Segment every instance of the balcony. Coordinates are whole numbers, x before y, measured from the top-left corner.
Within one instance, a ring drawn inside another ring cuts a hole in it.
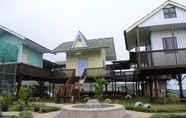
[[[135,71],[129,70],[131,71],[117,70],[113,69],[104,67],[99,67],[101,68],[88,68],[86,69],[84,75],[85,73],[85,75],[90,81],[96,78],[105,78],[111,81],[119,81],[123,82],[126,81],[130,82],[128,81],[133,81],[135,78]]]
[[[173,67],[183,67],[185,66],[186,68],[186,49],[182,49],[184,48],[180,49],[174,49],[164,50],[160,50],[144,51],[140,52],[139,56],[140,60],[139,67],[141,68],[145,68],[160,67],[164,67],[168,68]],[[136,59],[138,59],[137,56]]]
[[[85,72],[86,70],[86,76],[89,78],[104,77],[110,76],[110,70],[105,67],[102,67],[98,68],[86,68]]]
[[[45,80],[67,80],[69,78],[73,78],[75,75],[75,71],[74,69],[70,69],[56,70],[51,71],[46,69],[41,68],[32,66],[33,65],[24,64],[20,63],[22,64],[17,64],[17,69],[16,71],[17,75],[20,75],[28,77],[29,78],[24,78],[27,79],[34,79],[38,80],[36,79],[41,78]]]

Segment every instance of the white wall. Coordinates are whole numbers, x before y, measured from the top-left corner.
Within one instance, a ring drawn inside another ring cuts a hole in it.
[[[158,25],[174,24],[179,23],[186,23],[186,11],[182,9],[178,8],[176,8],[176,12],[177,16],[176,18],[164,18],[163,10],[161,10],[153,16],[141,24],[139,27],[155,26]]]
[[[177,58],[175,57],[175,53],[156,52],[152,54],[153,62],[153,64],[157,66],[162,65],[169,65],[182,64],[186,64],[186,56],[185,58],[186,52],[184,51],[178,51],[176,54]],[[155,32],[151,32],[151,42],[152,50],[159,50],[163,49],[163,45],[162,38],[165,37],[171,37],[172,35],[171,31],[153,31]],[[186,30],[182,29],[183,30],[179,29],[181,30],[176,30],[174,34],[175,37],[176,35],[177,40],[178,48],[186,48]]]
[[[162,38],[167,37],[171,37],[172,35],[171,31],[155,31],[151,32],[151,42],[152,50],[158,50],[163,49],[163,45]],[[184,30],[185,29],[180,30],[182,29],[178,30],[177,29],[174,33],[174,37],[175,35],[177,39],[178,48],[186,48],[186,29]]]

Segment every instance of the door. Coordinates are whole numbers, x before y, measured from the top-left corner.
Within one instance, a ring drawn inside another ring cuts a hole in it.
[[[88,68],[88,59],[86,58],[80,58],[78,64],[78,68],[77,73],[78,71],[78,76],[81,76],[86,68]]]

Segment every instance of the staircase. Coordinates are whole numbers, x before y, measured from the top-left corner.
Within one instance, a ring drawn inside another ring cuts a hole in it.
[[[73,90],[74,86],[75,78],[75,70],[68,70],[65,72],[68,77],[66,78],[68,78],[64,85],[64,86],[59,89],[58,90],[56,95],[57,97],[66,98],[70,98],[72,95]],[[72,71],[69,75],[68,71]]]

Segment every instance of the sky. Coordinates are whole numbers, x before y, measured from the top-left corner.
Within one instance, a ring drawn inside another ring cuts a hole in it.
[[[87,39],[90,39],[106,37],[114,37],[115,46],[116,50],[117,60],[128,60],[128,53],[125,49],[125,43],[123,33],[123,31],[135,22],[157,7],[166,0],[0,0],[0,24],[42,45],[50,49],[53,49],[62,43],[67,41],[71,41],[75,40],[76,35],[79,30],[84,34]],[[64,60],[65,58],[64,54],[56,55],[48,55],[44,55],[44,58],[54,61]],[[186,0],[173,0],[176,2],[186,5]],[[169,86],[174,86],[173,84]]]
[[[68,41],[72,41],[75,39],[76,35],[79,30],[84,34],[87,39],[91,39],[105,37],[114,37],[117,59],[118,60],[128,60],[128,53],[125,49],[125,43],[123,33],[124,30],[138,20],[165,1],[166,0],[0,0],[0,13],[1,17],[0,20],[0,24],[23,35],[40,44],[50,49],[53,49],[62,43]],[[59,61],[65,59],[64,55],[45,55],[44,58],[55,61]],[[186,5],[186,0],[175,0],[175,1]]]

